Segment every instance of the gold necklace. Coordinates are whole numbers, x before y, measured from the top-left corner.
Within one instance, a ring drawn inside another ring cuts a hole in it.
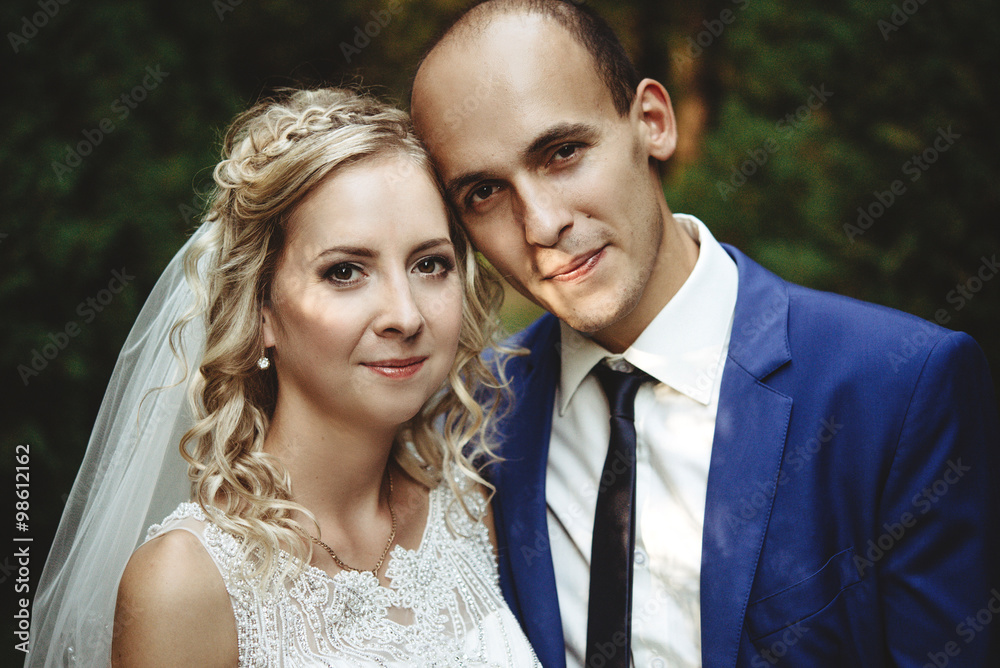
[[[324,549],[331,557],[338,567],[345,571],[366,572],[370,572],[377,578],[378,572],[382,566],[394,539],[397,531],[397,520],[391,500],[393,489],[391,470],[387,470],[387,474],[389,483],[389,490],[387,498],[391,519],[391,529],[388,541],[375,567],[369,571],[363,571],[345,564],[326,543],[317,538],[312,537],[313,541]]]

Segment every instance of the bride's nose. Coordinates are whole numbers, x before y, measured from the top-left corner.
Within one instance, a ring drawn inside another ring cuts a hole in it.
[[[404,338],[410,338],[420,332],[424,324],[424,316],[413,292],[413,287],[407,277],[399,276],[385,282],[375,298],[379,300],[377,306],[378,311],[373,323],[374,331],[381,336],[398,336]]]

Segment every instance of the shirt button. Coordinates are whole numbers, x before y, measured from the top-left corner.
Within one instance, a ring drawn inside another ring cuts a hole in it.
[[[634,554],[634,561],[635,565],[642,566],[646,564],[648,560],[648,556],[642,548],[636,547]]]

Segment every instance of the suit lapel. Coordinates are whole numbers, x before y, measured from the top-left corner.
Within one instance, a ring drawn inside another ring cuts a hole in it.
[[[791,398],[768,387],[763,379],[792,359],[787,338],[788,296],[786,284],[734,249],[724,246],[737,262],[739,273],[739,289],[728,356],[723,373],[707,491],[701,578],[701,608],[703,665],[707,668],[736,666],[748,600],[764,538],[780,468],[792,404]]]
[[[505,595],[522,624],[540,661],[548,668],[565,668],[565,650],[546,517],[545,478],[555,394],[558,379],[560,355],[558,351],[559,329],[557,319],[547,316],[536,333],[538,338],[529,356],[510,361],[514,409],[504,420],[501,454],[505,460],[498,467],[496,477],[497,493],[494,504],[501,556],[501,579]]]

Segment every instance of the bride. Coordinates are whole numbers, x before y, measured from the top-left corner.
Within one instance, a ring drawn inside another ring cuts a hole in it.
[[[34,610],[32,647],[26,665],[108,665],[121,666],[538,665],[498,587],[487,487],[478,472],[493,459],[488,430],[501,399],[496,379],[479,357],[493,339],[500,293],[449,216],[426,155],[413,136],[404,113],[352,92],[323,88],[261,103],[238,118],[225,137],[224,158],[214,170],[216,186],[205,222],[183,254],[188,287],[180,280],[176,258],[149,299],[160,311],[143,314],[125,347],[45,571]],[[189,378],[192,417],[175,401],[179,383],[164,382],[167,347],[198,368]],[[136,550],[132,528],[164,507],[164,500],[181,501]],[[191,501],[176,497],[176,467],[158,450],[172,442],[173,458],[186,460]],[[191,306],[165,340],[154,335],[186,305]],[[189,427],[175,451],[179,424]]]

